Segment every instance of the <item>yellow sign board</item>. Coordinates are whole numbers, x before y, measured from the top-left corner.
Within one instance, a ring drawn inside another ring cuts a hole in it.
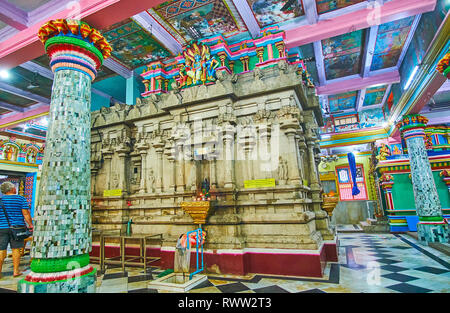
[[[245,180],[244,183],[244,188],[252,188],[271,187],[275,187],[275,179],[271,178],[273,179],[267,179],[249,180]]]
[[[114,189],[112,190],[104,190],[103,195],[105,197],[118,196],[122,196],[122,189]]]

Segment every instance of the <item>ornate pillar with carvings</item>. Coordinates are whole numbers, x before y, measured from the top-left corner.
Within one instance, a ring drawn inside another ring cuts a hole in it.
[[[175,176],[176,175],[175,170],[175,158],[174,153],[173,142],[169,139],[169,143],[165,150],[164,154],[165,154],[169,162],[169,168],[166,173],[166,174],[168,178],[168,191],[173,192],[175,192],[175,187],[176,183]]]
[[[291,105],[287,106],[283,106],[278,112],[278,114],[280,121],[280,128],[284,133],[288,140],[288,146],[285,151],[286,151],[285,155],[288,163],[288,173],[289,183],[292,185],[301,185],[300,177],[298,160],[297,155],[297,146],[296,135],[299,129],[301,129],[300,123],[302,118],[299,111],[298,107]]]
[[[234,188],[235,186],[234,160],[234,144],[235,132],[236,130],[234,126],[230,124],[225,124],[223,128],[224,160],[225,164],[224,173],[224,188]]]
[[[139,193],[144,193],[148,192],[147,189],[147,154],[149,147],[149,145],[143,140],[141,140],[137,145],[136,147],[141,157],[141,178],[140,182]]]
[[[163,160],[164,144],[160,138],[158,138],[153,144],[157,157],[157,165],[156,186],[156,193],[161,193],[163,189]]]

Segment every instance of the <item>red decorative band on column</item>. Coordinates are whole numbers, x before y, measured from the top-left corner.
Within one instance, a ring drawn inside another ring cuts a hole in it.
[[[25,281],[32,282],[53,282],[57,281],[66,280],[78,277],[91,273],[94,269],[91,265],[87,265],[87,266],[73,270],[69,271],[50,273],[37,273],[31,272],[26,276]]]

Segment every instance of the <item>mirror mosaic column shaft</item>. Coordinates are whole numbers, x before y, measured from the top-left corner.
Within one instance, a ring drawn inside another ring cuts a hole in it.
[[[89,253],[92,248],[91,225],[90,154],[90,138],[91,118],[90,113],[91,83],[104,59],[110,55],[111,49],[108,43],[100,33],[85,23],[75,20],[63,19],[50,21],[42,26],[38,33],[39,37],[44,44],[54,76],[49,116],[49,123],[36,212],[34,219],[34,231],[31,252],[31,272],[18,284],[18,291],[28,293],[95,292],[95,270],[89,263]]]
[[[431,242],[448,242],[449,238],[448,229],[448,225],[444,220],[442,214],[442,210],[437,191],[429,160],[424,141],[425,137],[424,129],[428,121],[425,117],[418,115],[407,115],[397,124],[406,142],[410,161],[411,175],[417,213],[419,220],[417,227],[419,241],[424,244]]]

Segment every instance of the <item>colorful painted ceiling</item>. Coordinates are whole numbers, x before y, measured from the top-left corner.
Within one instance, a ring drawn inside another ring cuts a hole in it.
[[[409,17],[407,18],[384,24],[380,25],[378,29],[378,34],[376,39],[376,43],[371,69],[373,71],[390,67],[396,66],[399,60],[400,55],[414,20],[414,17]]]
[[[362,30],[357,31],[322,40],[322,47],[324,60],[326,79],[330,80],[360,73],[360,62],[364,31]]]
[[[328,97],[329,108],[331,113],[336,113],[345,110],[355,109],[357,96],[357,91],[352,91],[354,92],[349,92],[331,96]]]
[[[379,86],[371,87],[366,89],[365,98],[363,103],[363,107],[382,104],[387,88],[387,84],[383,86]]]
[[[359,3],[364,2],[364,0],[316,0],[317,8],[317,12],[320,14],[326,13],[340,9],[347,7],[351,5]]]
[[[247,28],[234,4],[232,0],[176,0],[166,2],[148,11],[155,19],[163,25],[166,30],[182,44],[186,44],[192,40],[209,37],[213,35],[220,34],[227,38],[238,34],[247,32]]]
[[[260,27],[263,28],[263,27],[275,24],[280,24],[284,22],[292,20],[300,16],[304,16],[303,4],[299,1],[293,1],[271,0],[247,0],[247,1],[257,20]]]
[[[113,58],[130,69],[134,69],[142,66],[154,61],[168,57],[172,55],[159,41],[146,30],[145,30],[138,24],[130,19],[128,19],[113,25],[108,28],[103,30],[103,34],[106,39],[111,45],[113,49],[112,54]]]

